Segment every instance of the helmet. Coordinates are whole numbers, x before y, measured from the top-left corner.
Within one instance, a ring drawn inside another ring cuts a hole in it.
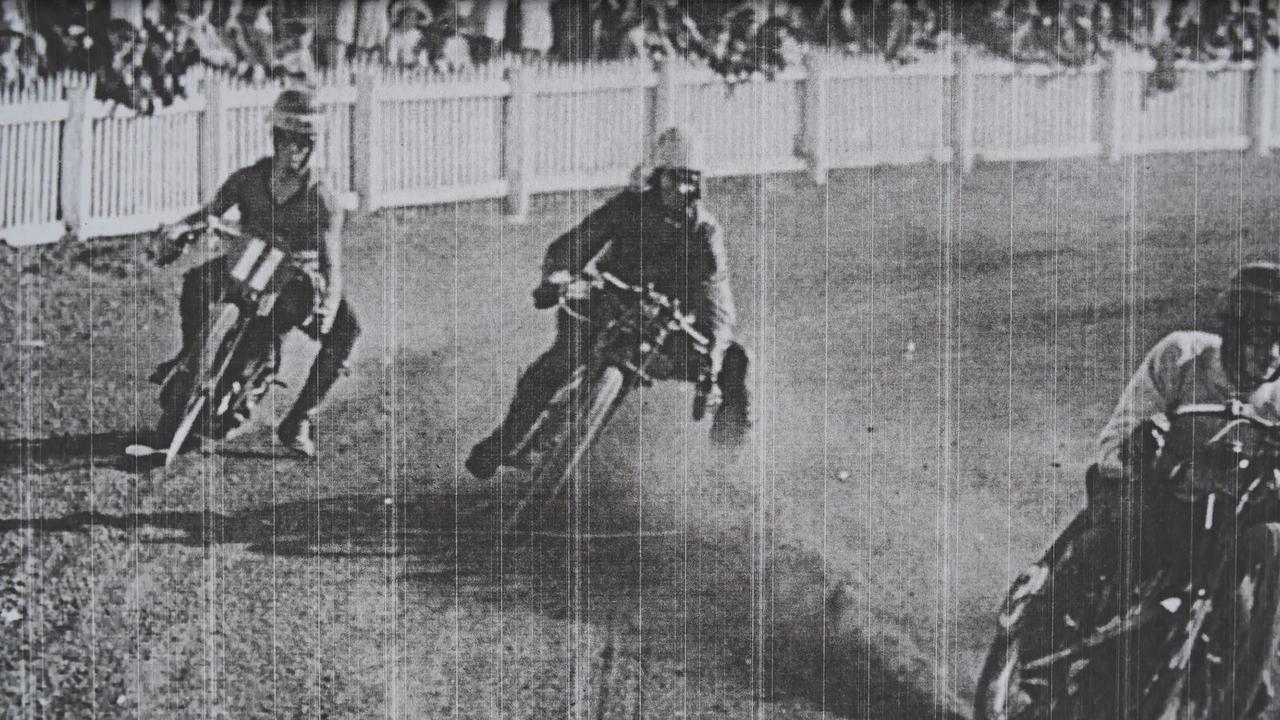
[[[656,142],[650,164],[653,169],[681,169],[703,173],[703,161],[700,149],[695,141],[682,127],[671,127],[661,133]]]
[[[322,117],[313,92],[299,88],[290,88],[282,91],[275,102],[271,112],[271,122],[273,129],[277,129],[300,134],[315,138],[319,133]]]
[[[1238,324],[1239,328],[1263,326],[1280,329],[1280,264],[1272,262],[1253,262],[1240,267],[1220,294],[1217,303],[1217,314],[1221,321]]]

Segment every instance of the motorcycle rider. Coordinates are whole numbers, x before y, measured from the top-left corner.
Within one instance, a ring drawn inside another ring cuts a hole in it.
[[[1099,455],[1086,480],[1090,521],[1113,527],[1134,519],[1134,512],[1163,505],[1169,490],[1147,482],[1136,487],[1156,445],[1149,428],[1168,429],[1170,415],[1179,407],[1191,403],[1245,403],[1267,420],[1280,420],[1280,318],[1280,263],[1254,262],[1241,266],[1216,299],[1214,332],[1180,331],[1169,334],[1150,350],[1124,390],[1110,418],[1099,435]],[[1169,447],[1179,458],[1193,452],[1193,448]],[[1195,442],[1181,436],[1164,439],[1165,444]]]
[[[733,339],[735,312],[722,229],[701,202],[703,165],[697,148],[683,128],[669,128],[658,137],[650,163],[637,172],[643,185],[623,190],[549,245],[542,267],[543,283],[533,292],[535,306],[542,310],[556,305],[562,285],[580,274],[589,262],[634,286],[652,284],[656,290],[677,299],[694,314],[696,328],[711,340],[708,369],[720,401],[712,423],[712,439],[721,444],[739,445],[749,430],[749,399],[746,384],[748,357],[742,346]],[[592,339],[581,323],[559,312],[555,343],[522,374],[504,422],[472,449],[465,465],[476,478],[490,479],[575,367],[574,359],[586,356]],[[584,302],[581,307],[589,316],[607,312],[608,303]],[[694,380],[704,368],[688,364],[676,375]]]
[[[311,163],[322,119],[313,91],[294,87],[281,91],[271,110],[273,154],[231,174],[208,205],[160,231],[165,242],[161,260],[171,260],[182,250],[173,243],[192,223],[239,208],[243,233],[256,237],[285,252],[288,264],[297,271],[281,288],[266,327],[274,329],[278,337],[250,338],[253,342],[274,342],[296,326],[321,343],[309,375],[291,410],[279,424],[276,433],[284,445],[310,458],[316,454],[314,419],[318,407],[345,369],[360,327],[343,292],[342,259],[343,210],[327,183],[313,169]],[[222,255],[185,273],[180,303],[183,346],[177,357],[160,365],[151,378],[158,383],[176,368],[183,354],[203,342],[208,305],[218,299],[229,272],[228,257]]]

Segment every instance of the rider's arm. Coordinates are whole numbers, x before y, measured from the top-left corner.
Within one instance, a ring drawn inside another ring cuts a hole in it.
[[[624,191],[591,213],[572,229],[558,237],[548,246],[542,266],[542,276],[545,281],[556,272],[567,272],[572,275],[577,275],[589,261],[599,253],[608,241],[617,237],[623,232],[625,224],[638,222],[639,205],[638,200],[639,194],[634,191]]]
[[[188,225],[200,222],[211,216],[220,217],[233,207],[240,204],[241,193],[245,182],[244,175],[246,171],[242,169],[232,173],[220,187],[211,200],[203,206],[179,220],[176,225]]]
[[[1182,402],[1177,394],[1184,385],[1182,375],[1193,369],[1196,356],[1195,337],[1188,333],[1174,333],[1165,337],[1150,350],[1127,384],[1110,418],[1099,434],[1098,470],[1103,477],[1112,479],[1127,477],[1144,459],[1130,456],[1128,445],[1136,429],[1146,421],[1165,418],[1168,412]]]

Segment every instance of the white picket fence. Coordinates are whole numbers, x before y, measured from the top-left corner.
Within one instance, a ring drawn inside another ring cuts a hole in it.
[[[321,79],[319,94],[328,122],[316,156],[350,205],[365,210],[505,197],[509,213],[523,216],[533,193],[617,187],[627,183],[658,131],[678,122],[700,136],[713,176],[807,171],[820,183],[833,168],[928,162],[1012,161],[1176,151],[1240,150],[1251,146],[1263,154],[1280,145],[1280,64],[1270,57],[1256,64],[1179,65],[1176,90],[1150,93],[1146,84],[1154,65],[1148,56],[1123,56],[1089,67],[1068,69],[1021,65],[964,53],[899,66],[872,59],[820,53],[774,78],[730,85],[703,66],[678,61],[655,69],[643,62],[489,66],[450,76],[369,68]],[[93,100],[90,82],[74,78],[55,80],[23,93],[0,93],[0,239],[15,245],[52,241],[69,230],[82,238],[138,232],[187,212],[211,196],[228,173],[270,152],[268,110],[279,89],[276,85],[249,85],[210,75],[199,80],[200,94],[146,117]]]

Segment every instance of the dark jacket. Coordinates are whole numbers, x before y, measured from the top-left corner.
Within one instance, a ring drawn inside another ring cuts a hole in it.
[[[733,338],[736,313],[731,289],[723,233],[716,219],[699,204],[695,220],[679,226],[666,220],[655,193],[629,189],[618,194],[550,244],[543,263],[544,278],[561,269],[577,274],[594,258],[597,267],[635,285],[653,284],[656,290],[675,298],[694,313],[696,326],[713,340],[713,354],[719,355]]]

